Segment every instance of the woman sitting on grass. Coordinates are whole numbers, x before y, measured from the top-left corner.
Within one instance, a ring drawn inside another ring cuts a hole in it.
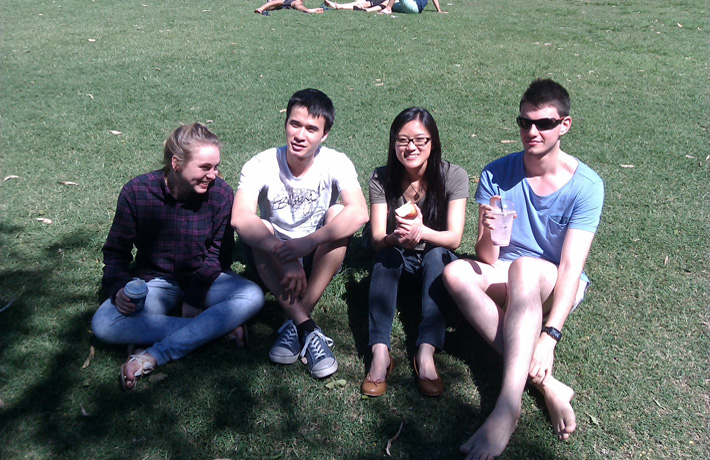
[[[466,202],[469,195],[468,175],[465,170],[441,159],[441,146],[437,126],[431,114],[423,108],[409,108],[400,113],[391,125],[387,166],[376,168],[370,179],[370,193],[372,244],[377,253],[372,273],[369,295],[369,343],[372,353],[371,367],[361,387],[361,393],[378,397],[386,392],[386,380],[393,368],[393,361],[389,351],[391,331],[396,307],[398,287],[403,273],[421,283],[422,317],[416,344],[418,348],[414,361],[419,390],[427,396],[439,396],[443,390],[443,383],[435,368],[434,353],[444,345],[445,325],[442,308],[450,299],[441,277],[445,265],[456,258],[452,251],[459,247],[464,230]]]
[[[234,193],[227,183],[218,177],[221,142],[203,124],[182,125],[165,141],[163,169],[139,176],[128,182],[121,191],[114,220],[104,247],[104,274],[102,283],[109,297],[98,309],[92,320],[93,332],[100,341],[113,344],[151,345],[133,355],[120,368],[120,384],[123,389],[132,389],[140,377],[148,374],[157,366],[183,357],[199,347],[232,331],[238,346],[246,344],[245,322],[262,309],[264,298],[261,288],[230,271],[234,238],[230,221]],[[137,311],[136,304],[124,293],[124,287],[134,276],[147,282],[148,291],[143,308]],[[178,312],[181,305],[183,317],[169,315]],[[134,246],[137,251],[134,261],[132,253]]]

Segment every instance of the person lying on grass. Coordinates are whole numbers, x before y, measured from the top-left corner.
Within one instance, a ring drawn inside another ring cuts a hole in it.
[[[360,0],[348,3],[337,3],[330,0],[324,0],[325,5],[332,9],[341,10],[347,10],[371,12],[378,12],[382,10],[387,0]]]
[[[293,9],[301,11],[305,13],[314,14],[324,13],[324,8],[308,8],[303,4],[303,0],[270,0],[260,7],[254,10],[255,13],[264,15],[268,15],[268,11],[279,9]]]
[[[421,290],[421,316],[414,365],[419,391],[426,396],[440,396],[443,391],[443,382],[436,369],[434,358],[435,351],[443,348],[446,325],[443,310],[451,301],[442,280],[442,273],[446,264],[457,259],[452,251],[459,247],[464,232],[466,202],[469,195],[468,174],[460,167],[442,160],[440,139],[436,122],[429,112],[421,108],[409,108],[400,113],[391,124],[387,165],[376,169],[370,179],[370,193],[372,244],[376,252],[369,293],[369,343],[372,353],[372,363],[361,388],[363,394],[371,396],[383,396],[387,387],[386,379],[394,366],[390,352],[390,339],[396,306],[400,280],[417,281],[416,287]]]
[[[301,358],[314,378],[325,378],[337,371],[338,363],[330,348],[334,344],[310,317],[316,304],[342,264],[351,236],[366,223],[368,216],[366,202],[360,187],[354,166],[346,155],[321,145],[327,138],[335,117],[334,105],[327,95],[316,89],[305,89],[295,93],[288,102],[285,125],[286,145],[259,153],[243,166],[234,204],[232,223],[240,238],[247,246],[249,257],[263,283],[273,294],[288,317],[278,332],[278,336],[269,353],[270,361],[280,364],[292,364]],[[336,203],[339,196],[342,204]]]
[[[113,223],[103,249],[105,267],[102,283],[109,296],[98,309],[92,320],[93,333],[101,341],[112,344],[149,345],[147,349],[134,353],[120,369],[120,384],[123,389],[133,389],[138,378],[148,374],[156,367],[185,356],[202,345],[232,332],[239,346],[244,346],[246,339],[245,323],[263,307],[264,296],[258,285],[231,272],[234,235],[230,222],[234,191],[218,176],[221,142],[202,124],[179,126],[164,143],[164,169],[139,176],[128,182],[121,191]],[[123,288],[135,276],[147,282],[148,291],[144,306],[139,312]],[[131,253],[136,248],[135,260]]]
[[[417,14],[422,13],[428,2],[428,0],[387,0],[387,2],[380,5],[382,7],[379,14],[391,14],[394,12],[398,13]],[[432,0],[433,3],[438,13],[442,13],[445,14],[449,12],[445,11],[442,11],[438,0]]]
[[[550,80],[535,80],[521,98],[517,121],[524,150],[504,157],[489,164],[482,172],[475,197],[480,206],[475,260],[459,260],[448,265],[444,272],[444,282],[466,318],[503,358],[502,388],[494,409],[483,424],[461,448],[467,460],[487,460],[501,455],[510,439],[521,413],[522,396],[528,380],[543,395],[557,438],[566,441],[576,428],[576,418],[571,403],[574,393],[572,389],[552,376],[555,349],[562,336],[561,332],[569,314],[582,300],[589,281],[583,270],[600,219],[604,198],[604,185],[598,175],[582,162],[561,150],[561,140],[571,127],[569,94],[562,86]],[[509,245],[496,245],[492,240],[495,204],[500,197],[513,202],[517,217],[513,221]]]

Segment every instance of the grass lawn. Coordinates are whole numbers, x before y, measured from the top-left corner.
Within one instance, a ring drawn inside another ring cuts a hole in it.
[[[526,392],[520,423],[502,459],[701,459],[709,456],[708,317],[710,240],[708,110],[708,3],[696,0],[443,1],[444,16],[428,5],[423,14],[386,16],[330,10],[319,16],[283,10],[266,17],[252,13],[260,1],[170,0],[27,0],[0,3],[0,228],[0,309],[0,385],[0,459],[143,459],[386,458],[386,443],[404,426],[389,450],[393,459],[449,459],[491,412],[499,387],[502,367],[492,352],[467,325],[453,323],[437,365],[446,385],[445,395],[435,401],[418,395],[411,367],[417,312],[403,308],[395,324],[392,349],[397,363],[386,397],[364,400],[359,394],[367,345],[367,294],[371,257],[356,236],[345,265],[316,308],[315,319],[335,341],[340,371],[325,382],[312,380],[301,365],[283,367],[269,364],[267,354],[283,315],[271,299],[250,326],[251,348],[237,352],[221,340],[159,370],[164,379],[142,380],[134,393],[122,395],[117,386],[118,367],[125,359],[125,348],[102,345],[91,336],[90,320],[97,307],[102,265],[101,253],[121,186],[133,176],[159,168],[163,139],[180,123],[204,122],[224,140],[222,172],[235,188],[242,164],[257,152],[284,143],[283,111],[293,91],[316,86],[332,97],[338,114],[327,145],[352,156],[365,191],[370,171],[385,162],[389,123],[400,110],[413,105],[427,106],[439,123],[445,158],[468,170],[473,194],[478,173],[487,162],[521,148],[515,121],[520,95],[534,77],[551,77],[566,86],[572,97],[573,126],[562,147],[598,172],[607,185],[605,209],[586,269],[594,282],[582,307],[569,320],[555,360],[555,375],[574,388],[578,430],[568,443],[556,442],[539,397]],[[465,241],[459,253],[473,256],[476,206],[469,204]],[[92,346],[96,354],[84,368]]]

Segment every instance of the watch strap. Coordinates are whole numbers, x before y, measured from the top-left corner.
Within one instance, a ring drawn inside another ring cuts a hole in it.
[[[557,329],[551,326],[546,326],[542,328],[542,332],[546,333],[551,337],[557,342],[561,341],[562,336],[562,332]]]

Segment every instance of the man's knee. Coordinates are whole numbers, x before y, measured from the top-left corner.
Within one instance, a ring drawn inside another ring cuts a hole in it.
[[[552,263],[542,259],[531,257],[520,257],[512,262],[509,269],[509,283],[514,284],[535,287],[539,287],[544,284],[555,284],[557,275],[557,267]]]
[[[470,264],[464,260],[457,260],[450,263],[444,268],[442,276],[446,287],[452,292],[458,291],[463,286],[467,284],[466,280],[471,278],[472,272]]]

